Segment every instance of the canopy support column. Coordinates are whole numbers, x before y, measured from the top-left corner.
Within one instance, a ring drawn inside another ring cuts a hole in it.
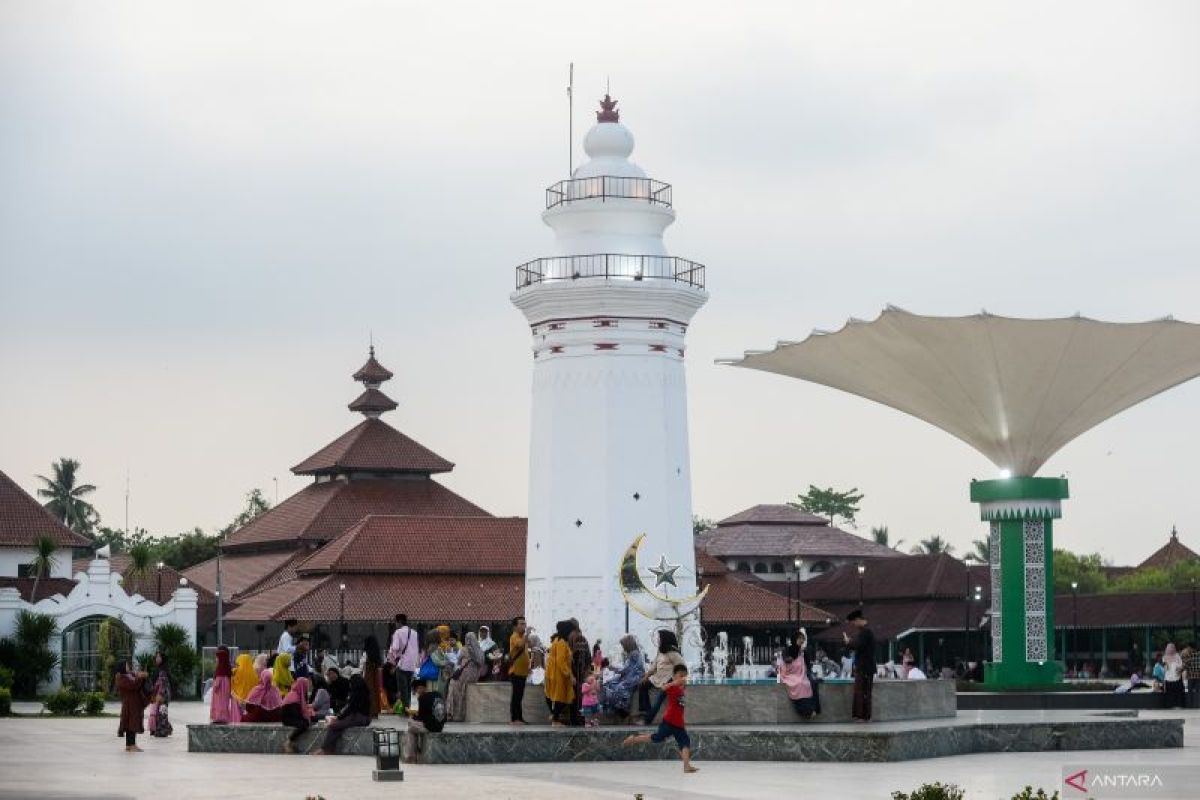
[[[975,482],[971,483],[971,500],[980,504],[981,519],[990,523],[989,548],[990,557],[992,661],[985,666],[985,685],[989,688],[1026,688],[1051,685],[1062,681],[1062,665],[1054,659],[1053,574],[1052,520],[1061,517],[1061,500],[1069,496],[1066,479],[1026,477]]]

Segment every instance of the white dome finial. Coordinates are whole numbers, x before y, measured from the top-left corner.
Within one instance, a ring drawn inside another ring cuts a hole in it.
[[[591,161],[577,169],[574,177],[587,177],[595,175],[631,176],[645,177],[640,168],[628,161],[634,147],[634,137],[627,127],[620,123],[616,100],[607,94],[600,102],[601,110],[596,112],[597,123],[586,133],[583,144],[584,149]]]

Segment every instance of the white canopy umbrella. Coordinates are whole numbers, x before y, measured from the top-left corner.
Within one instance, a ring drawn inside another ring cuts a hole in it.
[[[1014,475],[1031,476],[1059,449],[1100,422],[1156,394],[1200,375],[1200,325],[1165,319],[1142,323],[1112,323],[1077,316],[1058,319],[1016,319],[983,313],[964,317],[928,317],[890,306],[873,322],[852,319],[838,332],[817,331],[801,342],[780,342],[772,351],[747,351],[743,358],[718,362],[791,376],[846,391],[909,413],[956,436]]]

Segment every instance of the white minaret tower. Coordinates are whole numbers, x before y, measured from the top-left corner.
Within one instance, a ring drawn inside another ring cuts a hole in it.
[[[649,178],[630,158],[634,137],[620,122],[615,100],[606,95],[595,126],[585,135],[584,148],[590,160],[547,191],[543,221],[556,232],[556,255],[519,265],[512,302],[524,313],[532,329],[534,358],[525,608],[528,619],[547,642],[557,620],[575,617],[592,643],[601,638],[605,652],[615,652],[621,635],[628,629],[653,653],[652,630],[671,625],[654,622],[627,608],[618,584],[618,562],[638,534],[647,534],[641,552],[643,574],[663,557],[678,569],[674,583],[658,586],[658,592],[681,598],[696,593],[684,359],[686,327],[706,299],[703,265],[668,255],[661,235],[674,220],[670,185]]]

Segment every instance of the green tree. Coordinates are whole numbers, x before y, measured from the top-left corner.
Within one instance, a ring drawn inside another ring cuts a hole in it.
[[[1168,568],[1147,567],[1121,576],[1110,583],[1108,590],[1115,592],[1171,591],[1190,591],[1195,580],[1200,585],[1200,560],[1176,562]]]
[[[39,536],[34,543],[34,555],[31,565],[34,575],[34,582],[31,593],[30,602],[36,602],[39,583],[42,577],[48,577],[57,564],[57,557],[54,555],[58,547],[53,540],[46,536]]]
[[[240,513],[227,525],[219,531],[218,536],[223,539],[227,535],[239,529],[258,516],[270,510],[272,506],[269,500],[264,497],[261,489],[255,488],[246,494],[246,505]]]
[[[990,546],[988,540],[983,540],[977,539],[973,541],[973,554],[976,559],[981,562],[986,563],[990,563]]]
[[[713,520],[701,517],[697,515],[693,515],[693,536],[697,535],[705,531],[710,530],[716,527]]]
[[[789,502],[789,505],[810,513],[828,517],[831,526],[835,525],[836,518],[840,517],[853,525],[864,495],[855,488],[841,493],[831,487],[823,489],[810,484],[807,492],[798,496],[798,502]]]
[[[918,544],[913,546],[910,552],[914,554],[951,554],[954,550],[953,546],[946,541],[938,534],[926,539],[920,540]]]
[[[1106,591],[1108,587],[1108,580],[1100,554],[1096,553],[1080,555],[1066,550],[1056,548],[1053,553],[1054,591],[1061,594],[1070,593],[1072,582],[1078,583],[1078,593],[1090,594]]]
[[[129,549],[130,564],[126,569],[124,575],[130,586],[137,584],[144,585],[154,569],[156,564],[155,557],[155,549],[148,542],[138,542]]]
[[[90,536],[99,521],[99,515],[95,509],[85,498],[97,489],[93,484],[78,484],[79,461],[68,458],[62,458],[52,464],[53,477],[37,476],[46,486],[37,490],[38,496],[47,499],[43,506],[70,528],[79,533]]]
[[[881,545],[891,547],[898,550],[900,546],[905,541],[902,539],[897,539],[894,545],[890,543],[890,532],[887,526],[871,527],[871,535],[874,542]]]
[[[193,693],[195,676],[200,659],[194,643],[185,627],[172,623],[165,623],[154,627],[154,638],[157,651],[162,651],[167,657],[170,677],[175,691],[188,696]]]
[[[23,610],[17,613],[14,637],[0,639],[0,664],[14,671],[13,694],[18,697],[31,698],[36,696],[38,684],[49,679],[58,663],[59,657],[50,647],[51,638],[58,633],[57,621],[51,616]]]
[[[181,571],[216,556],[220,540],[216,534],[207,534],[198,527],[191,531],[173,536],[164,537],[157,542],[157,560]]]

